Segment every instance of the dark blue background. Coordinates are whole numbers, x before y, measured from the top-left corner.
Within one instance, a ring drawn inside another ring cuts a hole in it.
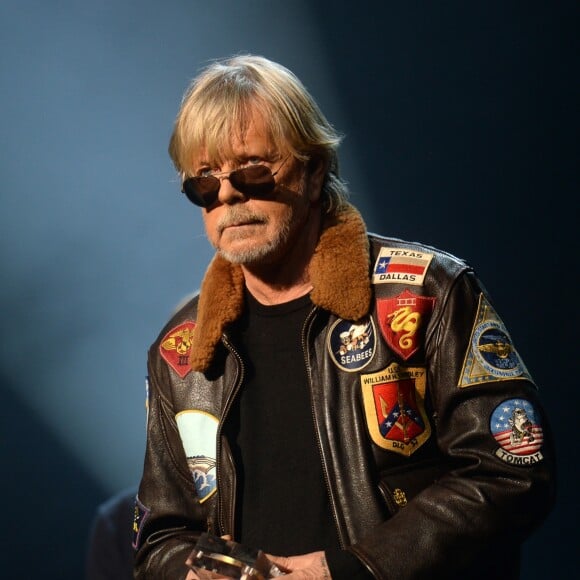
[[[210,59],[244,51],[258,53],[288,65],[305,82],[344,137],[342,170],[371,230],[438,246],[471,261],[481,276],[540,390],[555,431],[560,472],[558,506],[526,545],[523,578],[550,578],[573,567],[578,543],[576,428],[579,394],[575,354],[577,317],[578,99],[579,10],[577,2],[460,2],[228,1],[219,2],[132,0],[72,1],[4,0],[0,8],[1,188],[0,241],[2,328],[0,425],[3,577],[60,579],[81,579],[88,526],[98,502],[139,479],[144,445],[145,351],[177,302],[198,285],[210,255],[197,212],[182,199],[166,150],[172,122],[188,80]]]

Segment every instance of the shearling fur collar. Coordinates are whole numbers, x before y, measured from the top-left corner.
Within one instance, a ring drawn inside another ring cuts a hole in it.
[[[344,319],[358,320],[369,312],[371,301],[371,287],[369,275],[369,244],[365,225],[359,212],[349,205],[339,213],[327,217],[317,246],[310,262],[309,271],[312,284],[311,299],[313,303]],[[209,265],[201,285],[196,325],[193,335],[190,361],[192,369],[203,372],[209,368],[215,349],[225,328],[242,314],[243,302],[244,280],[241,268],[216,255]]]

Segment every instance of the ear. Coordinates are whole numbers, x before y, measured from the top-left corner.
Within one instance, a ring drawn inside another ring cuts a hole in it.
[[[313,203],[319,202],[321,196],[322,188],[327,169],[327,164],[322,158],[313,158],[308,161],[307,169],[308,173],[308,189],[310,201]]]

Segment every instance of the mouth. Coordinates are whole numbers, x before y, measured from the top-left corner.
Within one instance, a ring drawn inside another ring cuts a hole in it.
[[[245,228],[255,226],[262,225],[266,222],[264,220],[256,219],[247,219],[243,220],[238,220],[223,224],[219,226],[219,230],[220,236],[224,231],[229,230],[233,231],[238,230]]]

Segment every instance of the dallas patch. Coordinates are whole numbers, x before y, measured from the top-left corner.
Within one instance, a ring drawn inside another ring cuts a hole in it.
[[[382,371],[361,376],[361,382],[367,425],[372,441],[380,447],[408,457],[423,445],[431,436],[431,427],[424,406],[426,390],[426,369],[422,367],[404,367],[393,363]]]
[[[402,293],[393,298],[385,298],[377,299],[378,324],[382,334],[390,348],[404,360],[408,359],[420,349],[422,343],[425,326],[434,306],[435,298],[420,296],[406,289]]]
[[[135,550],[139,547],[141,532],[144,524],[150,513],[150,510],[144,506],[141,502],[138,497],[136,497],[134,507],[133,530],[133,537],[132,546]]]
[[[217,491],[216,468],[216,439],[218,424],[218,418],[206,412],[195,410],[187,410],[176,414],[176,420],[178,429],[186,456],[188,466],[191,472],[200,503],[204,502]]]
[[[159,349],[161,356],[178,375],[183,378],[192,370],[189,361],[189,355],[191,348],[191,337],[195,326],[195,322],[186,321],[168,332],[162,340]]]
[[[543,432],[539,419],[539,414],[531,403],[524,399],[510,399],[503,402],[493,411],[490,421],[490,429],[494,437],[500,446],[495,452],[496,456],[505,462],[514,465],[530,466],[544,459],[540,449],[543,442]]]
[[[463,366],[458,386],[465,387],[489,382],[513,379],[525,379],[533,381],[513,344],[508,332],[500,318],[482,292],[480,296],[478,308],[470,340],[470,344],[464,360]]]
[[[358,324],[346,320],[340,319],[335,322],[330,329],[327,336],[327,348],[330,355],[335,364],[344,371],[351,372],[357,371],[367,366],[371,361],[375,353],[376,339],[376,333],[372,319],[368,319]]]
[[[373,284],[386,283],[397,283],[415,285],[422,285],[426,271],[434,255],[432,254],[409,249],[383,247],[380,251],[375,264],[373,275]]]

